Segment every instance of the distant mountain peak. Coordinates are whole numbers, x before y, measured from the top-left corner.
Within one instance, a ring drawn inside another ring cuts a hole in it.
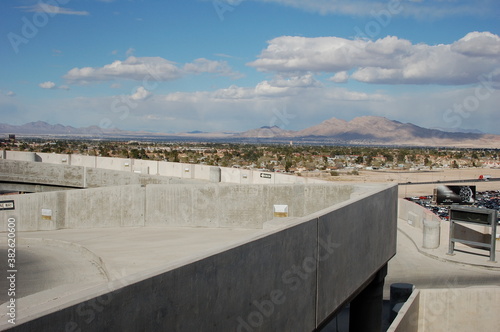
[[[303,142],[378,145],[435,146],[478,147],[500,147],[500,135],[491,135],[480,133],[449,132],[438,129],[428,129],[409,123],[403,123],[382,117],[369,115],[357,117],[349,121],[333,118],[325,120],[319,124],[299,131],[286,130],[277,126],[265,126],[239,133],[228,131],[212,133],[203,132],[198,130],[187,133],[170,134],[164,133],[155,133],[136,131],[124,131],[115,128],[109,129],[104,129],[97,126],[92,126],[84,128],[76,128],[59,124],[52,125],[42,121],[32,122],[19,126],[0,123],[0,133],[41,136],[82,137],[114,138],[123,137],[133,138],[142,137],[186,137],[221,138],[229,140],[264,139],[272,139],[276,141],[298,140]]]

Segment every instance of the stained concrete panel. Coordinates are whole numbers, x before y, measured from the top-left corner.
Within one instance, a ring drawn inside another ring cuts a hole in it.
[[[14,201],[16,209],[12,210],[0,211],[0,218],[5,221],[11,216],[15,216],[17,223],[17,231],[49,230],[63,228],[64,226],[66,211],[66,191],[60,192],[49,192],[41,194],[19,195],[8,196]],[[2,231],[6,231],[7,227],[6,222],[1,222]],[[43,210],[51,213],[49,218],[48,213],[42,214]]]
[[[67,210],[65,228],[83,228],[106,227],[129,226],[143,226],[145,217],[145,189],[139,185],[132,185],[130,186],[124,186],[105,188],[100,188],[79,190],[64,192],[67,196]]]
[[[74,167],[63,165],[57,165],[11,160],[0,160],[0,179],[4,181],[17,182],[48,184],[56,184],[75,187],[82,187],[83,171],[83,167]]]
[[[318,303],[317,324],[321,323],[352,294],[356,292],[372,275],[385,265],[396,252],[397,187],[395,186],[376,193],[341,203],[337,209],[319,217],[319,242],[329,244],[326,249],[321,247],[318,255],[321,261],[318,271]]]
[[[317,219],[268,235],[206,257],[201,256],[175,269],[161,272],[154,276],[145,274],[142,279],[123,281],[129,284],[113,292],[108,292],[105,288],[96,294],[96,289],[87,291],[96,295],[80,302],[76,301],[67,308],[61,308],[24,324],[15,326],[12,331],[94,331],[108,329],[123,331],[249,331],[299,331],[312,331],[315,327],[315,305],[316,284],[315,271],[309,269],[308,262],[316,259]]]

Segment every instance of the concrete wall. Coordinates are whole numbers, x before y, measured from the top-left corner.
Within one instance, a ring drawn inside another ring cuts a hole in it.
[[[83,291],[71,297],[71,302],[64,298],[55,299],[37,310],[30,312],[27,318],[18,317],[18,325],[13,327],[12,331],[96,331],[112,328],[119,331],[313,331],[329,313],[334,311],[355,292],[396,253],[396,187],[385,187],[355,197],[306,217],[291,220],[287,227],[263,230],[260,234],[214,253],[176,262],[161,269],[135,275],[123,280]],[[24,301],[30,301],[27,297],[19,300],[18,305],[21,309]]]
[[[228,168],[204,165],[179,163],[121,158],[117,158],[77,155],[78,154],[63,154],[31,152],[9,151],[3,151],[0,154],[0,159],[4,159],[24,161],[33,161],[59,165],[82,166],[89,168],[98,168],[119,171],[123,171],[135,173],[175,177],[183,179],[195,179],[213,182],[219,182],[243,184],[277,184],[300,183],[324,183],[325,181],[312,178],[308,178],[279,173],[258,171],[236,168]]]
[[[467,332],[473,331],[490,332],[497,332],[500,325],[500,287],[486,287],[457,288],[453,287],[442,289],[427,289],[414,292],[400,312],[387,332],[440,332],[444,331]]]
[[[143,186],[138,185],[117,186],[57,192],[37,193],[26,195],[12,195],[7,198],[14,200],[18,220],[18,231],[52,230],[63,228],[83,228],[137,226],[225,227],[262,228],[265,221],[273,219],[273,205],[278,204],[289,205],[289,217],[301,217],[349,199],[356,188],[352,186],[345,186],[332,184],[314,185],[214,185],[155,184]],[[0,211],[0,219],[6,221],[11,211]],[[42,210],[51,211],[51,217],[42,215]],[[2,230],[6,230],[6,224],[2,223]],[[105,181],[112,181],[111,177]],[[114,172],[106,170],[97,171]]]
[[[486,332],[494,332],[498,331],[500,324],[500,287],[489,288],[475,287],[473,288],[455,288],[428,290],[422,290],[420,299],[419,331],[426,332],[450,331],[461,332],[479,331]]]
[[[142,174],[131,172],[97,168],[90,168],[82,166],[57,165],[49,163],[40,163],[24,161],[10,160],[0,160],[0,181],[48,185],[64,186],[78,188],[92,188],[106,186],[116,186],[130,184],[160,184],[183,183],[191,184],[200,183],[205,183],[206,181],[191,179],[184,179],[172,178],[161,176]],[[119,163],[115,162],[115,166],[122,165]]]
[[[147,213],[146,226],[230,227],[262,228],[264,222],[273,219],[273,205],[288,205],[289,217],[300,217],[320,210],[349,199],[355,188],[351,186],[341,186],[333,184],[324,184],[320,185],[276,185],[272,186],[262,185],[213,185],[195,186],[173,185],[146,185],[146,209]]]
[[[71,190],[21,195],[12,195],[4,199],[14,200],[15,211],[0,211],[0,217],[4,220],[15,213],[17,221],[17,231],[53,230],[64,228],[86,228],[132,226],[144,226],[145,214],[145,188],[140,185],[132,185],[128,186],[108,187],[79,190]],[[7,223],[1,222],[1,231],[6,231]]]
[[[413,202],[403,199],[398,199],[398,218],[405,220],[412,226],[423,230],[424,226],[424,220],[431,221],[441,222],[440,218],[433,213],[427,209]]]
[[[398,313],[398,314],[386,332],[419,332],[419,328],[418,321],[419,323],[420,301],[420,290],[415,289],[412,293],[408,299],[404,304]]]
[[[330,244],[327,252],[321,253],[320,258],[331,259],[332,264],[321,264],[318,269],[318,298],[317,320],[318,324],[337,308],[367,280],[385,264],[396,252],[397,212],[397,187],[395,186],[383,191],[342,202],[333,212],[319,215],[318,228],[320,240]]]
[[[258,171],[238,168],[233,168],[221,167],[221,182],[247,184],[276,184],[299,183],[326,183],[324,181],[317,179],[273,172]]]

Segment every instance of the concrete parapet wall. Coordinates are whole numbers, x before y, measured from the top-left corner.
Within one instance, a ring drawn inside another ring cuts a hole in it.
[[[414,290],[411,295],[401,308],[396,317],[389,328],[388,328],[387,332],[419,332],[419,328],[418,321],[419,323],[420,300],[420,290]]]
[[[69,300],[64,297],[53,299],[41,306],[22,312],[31,300],[29,296],[15,301],[19,309],[16,327],[8,326],[14,331],[96,331],[111,327],[118,331],[297,331],[313,331],[326,316],[336,310],[369,280],[396,253],[396,188],[386,186],[349,199],[339,204],[301,218],[289,219],[286,227],[266,229],[229,246],[171,263],[157,270],[141,273],[72,295]]]
[[[182,179],[153,175],[99,168],[90,168],[82,166],[57,165],[49,163],[41,163],[13,160],[0,160],[0,181],[8,182],[63,186],[77,188],[91,188],[107,186],[114,186],[130,184],[159,184],[182,183],[204,183],[205,181],[190,179]]]
[[[453,287],[443,289],[426,289],[415,291],[403,307],[387,332],[440,332],[444,331],[467,332],[473,331],[490,332],[497,332],[500,325],[500,287],[484,287],[457,288]]]
[[[397,187],[393,186],[385,190],[373,193],[373,189],[337,205],[335,209],[329,213],[323,213],[319,216],[318,229],[321,241],[329,244],[329,250],[318,259],[331,259],[331,264],[320,264],[318,270],[318,298],[317,319],[318,325],[333,312],[344,304],[347,299],[378,271],[382,268],[389,259],[396,254],[397,212]]]
[[[412,226],[424,230],[424,220],[430,221],[441,222],[440,218],[433,213],[427,209],[413,202],[400,198],[398,201],[398,218],[405,220]]]
[[[475,331],[490,332],[494,332],[498,331],[500,324],[500,287],[475,287],[471,288],[456,288],[425,290],[421,290],[420,300],[419,331],[426,332],[436,332],[445,331],[466,332]]]
[[[51,230],[63,228],[86,228],[132,226],[166,226],[262,228],[265,221],[273,220],[273,208],[274,204],[289,205],[289,217],[301,217],[347,200],[355,190],[353,186],[329,184],[301,185],[220,185],[150,184],[143,186],[139,184],[122,186],[110,186],[98,188],[8,196],[15,202],[19,231]],[[105,176],[101,181],[109,185],[114,184],[113,176]],[[1,220],[7,220],[10,211],[0,211],[0,215],[7,215]],[[50,211],[50,218],[42,215],[42,210]],[[106,170],[92,169],[88,171],[105,172],[117,172]]]
[[[65,192],[67,194],[66,203],[66,215],[64,228],[88,228],[109,227],[132,226],[144,226],[145,214],[145,188],[140,185],[131,185],[129,186],[121,186],[69,191]]]
[[[147,213],[146,226],[230,227],[262,228],[264,222],[273,219],[273,205],[289,205],[289,217],[301,217],[328,207],[348,199],[354,190],[353,186],[342,186],[331,184],[321,185],[276,185],[272,186],[260,185],[206,185],[202,186],[168,185],[146,185],[146,209]]]
[[[1,159],[24,161],[33,161],[51,164],[74,166],[80,166],[88,168],[95,168],[119,171],[134,172],[146,175],[156,175],[186,179],[194,179],[213,182],[219,182],[241,184],[280,184],[303,183],[324,183],[325,181],[318,179],[310,178],[278,173],[244,169],[192,164],[122,158],[92,156],[88,156],[75,154],[63,154],[32,152],[10,151],[4,151],[0,155]]]
[[[311,183],[323,183],[327,182],[317,179],[297,176],[288,174],[284,174],[275,172],[259,171],[246,169],[221,167],[221,182],[241,184],[272,184]]]
[[[6,160],[0,160],[0,180],[7,182],[14,182],[38,184],[45,184],[58,185],[72,187],[83,187],[84,181],[84,168],[80,167],[61,165],[55,165],[44,163],[37,163],[28,161]]]
[[[18,231],[54,230],[65,228],[89,228],[131,226],[144,226],[145,214],[145,189],[140,184],[127,186],[107,187],[91,189],[61,191],[9,196],[9,199],[14,200],[15,210],[0,211],[0,215],[4,221],[12,215],[16,216]],[[7,231],[6,223],[2,223],[1,231]]]

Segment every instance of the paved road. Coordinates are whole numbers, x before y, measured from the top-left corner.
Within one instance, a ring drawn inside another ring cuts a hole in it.
[[[384,292],[384,298],[389,298],[389,288],[392,283],[401,282],[412,283],[418,288],[422,289],[427,288],[437,288],[460,287],[492,285],[500,286],[500,269],[495,270],[433,259],[418,252],[413,242],[404,234],[398,230],[398,241],[397,254],[389,263]]]

